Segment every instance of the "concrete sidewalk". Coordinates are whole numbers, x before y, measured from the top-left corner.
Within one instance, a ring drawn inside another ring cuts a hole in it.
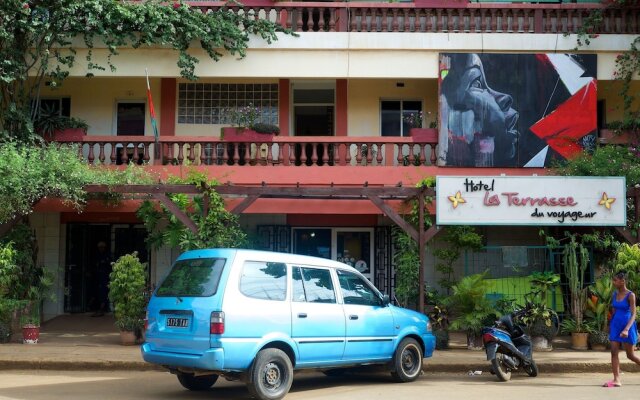
[[[143,361],[140,352],[140,346],[122,346],[111,315],[98,318],[91,318],[87,316],[63,316],[43,325],[39,343],[34,345],[11,343],[0,345],[0,369],[96,370],[151,370],[160,368]],[[534,357],[541,372],[610,372],[610,355],[608,351],[575,351],[568,349],[568,337],[559,337],[554,342],[554,350],[547,352],[535,352]],[[424,370],[428,372],[450,372],[465,373],[470,370],[488,372],[490,365],[486,360],[484,352],[467,350],[464,336],[459,334],[451,334],[451,349],[435,352],[434,356],[425,360]],[[640,371],[636,365],[628,361],[622,352],[621,357],[622,369],[628,371]]]

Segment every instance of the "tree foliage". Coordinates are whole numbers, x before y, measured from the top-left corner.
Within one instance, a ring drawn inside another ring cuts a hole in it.
[[[608,146],[596,147],[592,153],[584,152],[574,158],[565,161],[561,164],[555,165],[554,169],[556,174],[566,176],[625,176],[626,180],[627,186],[633,186],[640,183],[640,159],[633,149],[625,146],[606,145]]]
[[[457,282],[454,275],[454,264],[461,257],[463,250],[479,250],[482,246],[482,236],[477,231],[475,227],[467,226],[448,226],[438,239],[446,246],[435,248],[432,253],[439,259],[434,268],[442,275],[438,281],[439,285],[448,292]]]
[[[0,224],[31,213],[34,205],[44,197],[61,198],[65,203],[79,209],[85,205],[88,197],[83,187],[88,184],[105,184],[110,185],[130,183],[150,183],[154,179],[143,167],[131,166],[123,170],[108,169],[90,166],[79,158],[77,147],[52,145],[38,146],[25,146],[12,142],[0,143],[0,174],[3,178],[0,182]],[[108,199],[117,199],[118,195],[110,194]]]
[[[149,46],[162,46],[177,51],[177,64],[183,77],[196,80],[195,69],[198,59],[190,52],[196,43],[215,61],[226,54],[244,57],[250,37],[255,34],[270,43],[277,39],[277,33],[286,31],[279,25],[257,17],[250,13],[236,13],[225,7],[205,12],[179,1],[173,2],[154,0],[136,2],[109,0],[1,0],[0,7],[0,135],[29,141],[33,139],[33,122],[37,111],[31,107],[31,99],[37,99],[45,81],[52,87],[58,86],[69,74],[69,69],[79,63],[76,44],[80,43],[89,50],[83,62],[89,77],[99,70],[115,69],[112,59],[122,47],[142,48]],[[102,65],[93,58],[93,50],[99,46],[105,46],[108,51],[107,65]]]
[[[632,79],[640,73],[640,36],[636,36],[632,41],[628,50],[616,56],[615,65],[614,78],[622,82],[620,93],[623,101],[623,119],[620,124],[620,129],[630,129],[635,130],[640,129],[640,111],[632,107],[636,97],[636,93],[631,88]],[[622,16],[625,17],[625,10],[632,8],[637,8],[640,2],[637,0],[608,0],[603,2],[606,8],[600,8],[591,10],[589,15],[582,20],[582,25],[578,28],[577,35],[577,47],[587,46],[595,39],[600,36],[597,32],[603,32],[605,27],[603,13],[607,9],[616,9],[622,11]]]

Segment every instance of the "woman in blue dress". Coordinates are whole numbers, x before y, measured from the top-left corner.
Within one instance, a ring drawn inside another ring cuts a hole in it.
[[[602,386],[609,387],[617,387],[621,386],[620,375],[620,363],[618,355],[620,348],[623,347],[626,353],[628,359],[640,365],[640,358],[634,354],[634,347],[638,338],[638,334],[636,324],[636,295],[626,288],[626,280],[627,276],[626,271],[617,271],[613,277],[613,284],[616,290],[612,300],[612,304],[613,314],[609,326],[609,339],[611,343],[611,358],[612,364],[613,380],[607,382]]]

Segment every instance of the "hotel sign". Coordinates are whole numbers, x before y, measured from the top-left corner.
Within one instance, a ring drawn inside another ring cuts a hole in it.
[[[529,176],[525,177],[507,176],[464,176],[460,177],[440,176],[436,178],[436,225],[532,225],[543,226],[560,225],[583,226],[626,226],[626,183],[624,177],[549,177]]]

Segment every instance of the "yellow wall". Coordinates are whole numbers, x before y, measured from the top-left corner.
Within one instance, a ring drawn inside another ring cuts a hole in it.
[[[133,100],[146,102],[146,82],[144,77],[134,78],[83,78],[73,77],[65,81],[61,87],[53,90],[47,87],[43,89],[42,97],[71,97],[71,115],[85,120],[89,125],[88,135],[115,135],[115,105],[117,100]],[[425,113],[431,111],[434,116],[437,112],[437,101],[438,85],[436,79],[350,79],[348,85],[348,131],[350,136],[380,136],[380,101],[384,99],[423,100]],[[611,122],[622,118],[622,100],[619,94],[620,82],[601,79],[598,83],[598,98],[606,101],[606,121]],[[222,125],[176,124],[176,136],[218,136]],[[161,106],[160,79],[154,78],[150,81],[158,122],[160,124]],[[209,79],[199,80],[203,83],[216,82],[257,83],[278,83],[275,79]],[[152,135],[147,107],[146,135]],[[640,82],[634,81],[632,85],[634,93],[640,92]],[[397,87],[398,82],[404,83],[404,87]]]
[[[605,109],[606,117],[605,122],[608,123],[621,120],[623,115],[623,100],[619,93],[622,86],[621,81],[598,81],[598,100],[605,100]],[[631,93],[636,94],[640,92],[640,81],[633,81],[631,87],[632,88]],[[637,98],[631,109],[638,109],[640,106],[640,99]]]
[[[415,80],[399,79],[387,80],[354,79],[349,81],[348,88],[348,128],[349,136],[380,136],[380,100],[423,100],[424,112],[431,112],[434,117],[437,113],[437,95],[438,91],[436,79]],[[404,87],[397,87],[398,82],[404,83]]]
[[[115,123],[116,101],[138,101],[147,102],[146,87],[146,81],[144,77],[134,78],[85,78],[73,77],[64,81],[61,87],[54,89],[46,88],[42,90],[41,98],[54,97],[71,97],[71,116],[83,119],[89,124],[88,135],[115,135]],[[161,100],[159,79],[151,79],[150,81],[154,104],[158,119]],[[148,106],[147,105],[145,128],[145,135],[152,135]]]
[[[196,43],[188,52],[200,60],[195,71],[200,77],[248,77],[256,79],[286,77],[294,79],[340,78],[419,79],[437,78],[438,68],[438,52],[528,53],[575,52],[576,35],[551,34],[475,33],[435,33],[423,34],[395,32],[385,33],[351,32],[331,32],[315,33],[301,32],[298,37],[279,35],[279,39],[271,44],[259,38],[251,38],[246,58],[241,59],[227,54],[215,63]],[[179,70],[176,64],[178,52],[164,48],[134,49],[123,47],[113,61],[117,68],[114,73],[109,69],[88,71],[84,59],[87,51],[78,43],[77,62],[70,72],[72,76],[85,76],[87,72],[106,77],[127,77],[144,76],[146,66],[151,76],[179,77]],[[579,48],[582,53],[598,53],[598,79],[612,79],[617,53],[628,50],[636,35],[603,35],[588,46]],[[97,46],[93,51],[94,61],[101,65],[106,65],[108,51]]]

